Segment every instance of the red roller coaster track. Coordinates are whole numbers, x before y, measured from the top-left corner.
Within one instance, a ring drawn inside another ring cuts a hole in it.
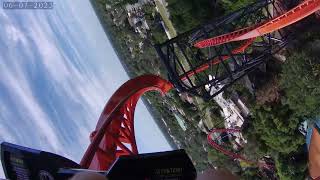
[[[147,91],[156,90],[164,94],[173,88],[173,85],[169,82],[157,76],[151,75],[144,75],[131,80],[130,80],[124,84],[115,92],[106,105],[100,117],[95,130],[91,133],[90,138],[91,142],[80,163],[83,168],[87,168],[95,170],[108,170],[117,157],[124,155],[129,155],[138,154],[138,152],[134,132],[134,113],[136,105],[140,97]],[[232,51],[234,53],[239,53],[243,51],[253,42],[256,37],[278,30],[296,22],[310,15],[320,9],[320,0],[306,0],[296,7],[280,16],[276,17],[269,21],[261,24],[245,28],[232,32],[198,42],[194,46],[201,48],[220,45],[220,44],[247,39],[247,41],[238,48]],[[246,160],[241,156],[225,150],[214,142],[209,134],[208,138],[208,142],[216,149],[233,158]],[[214,58],[212,61],[199,67],[193,72],[186,75],[191,76],[205,70],[211,65],[220,63]],[[226,60],[230,57],[226,56],[222,60]],[[188,77],[181,77],[182,80]],[[216,132],[217,130],[212,131]]]
[[[164,94],[173,88],[171,83],[155,75],[144,75],[131,80],[130,80],[124,84],[115,92],[106,105],[100,117],[95,131],[92,132],[90,136],[91,142],[80,163],[82,167],[97,170],[107,170],[117,158],[122,155],[129,155],[138,154],[134,131],[134,113],[136,105],[140,97],[146,92],[156,90]]]
[[[270,165],[268,165],[265,163],[256,162],[249,160],[242,155],[238,153],[233,152],[224,148],[215,141],[213,139],[213,134],[218,133],[233,133],[241,133],[241,129],[213,129],[207,136],[207,140],[208,142],[211,146],[212,147],[217,150],[229,157],[233,159],[237,159],[245,162],[249,164],[256,165],[263,167],[267,169],[271,169],[274,168]],[[216,140],[221,140],[221,139],[220,135]]]
[[[261,24],[248,27],[241,29],[225,34],[204,40],[196,43],[194,46],[200,48],[204,48],[212,46],[215,46],[234,41],[238,41],[243,40],[254,38],[270,33],[283,28],[301,20],[302,19],[314,13],[320,9],[320,0],[306,0],[289,11],[281,15]]]
[[[239,159],[243,160],[247,162],[250,162],[247,160],[239,154],[234,153],[230,151],[226,150],[223,148],[212,139],[212,135],[215,133],[224,133],[222,132],[229,133],[239,133],[242,131],[239,129],[214,129],[208,134],[207,139],[209,144],[213,147],[221,152],[222,152],[226,155],[234,159]]]

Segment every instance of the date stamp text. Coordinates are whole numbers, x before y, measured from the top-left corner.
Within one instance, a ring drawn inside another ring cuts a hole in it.
[[[53,2],[37,1],[4,1],[3,4],[3,9],[53,9],[54,5],[54,3]]]

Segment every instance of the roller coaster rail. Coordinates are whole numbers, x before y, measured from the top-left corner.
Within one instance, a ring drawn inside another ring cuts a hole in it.
[[[137,102],[142,95],[146,92],[156,90],[163,94],[175,88],[179,91],[186,92],[209,99],[221,92],[237,80],[244,76],[275,53],[280,51],[287,43],[287,39],[290,34],[286,32],[288,26],[312,14],[320,9],[320,0],[306,0],[287,12],[278,1],[272,0],[263,0],[246,7],[226,16],[183,34],[160,45],[157,45],[156,48],[167,69],[170,82],[155,75],[144,75],[128,81],[119,88],[111,97],[105,107],[100,117],[95,130],[91,133],[90,138],[91,142],[81,161],[80,165],[84,168],[95,170],[108,170],[117,157],[124,155],[131,155],[138,154],[138,150],[135,139],[134,120],[134,113]],[[225,150],[213,140],[209,133],[208,142],[214,148],[220,151],[231,158],[246,160],[246,158],[238,154]],[[215,77],[210,80],[208,79],[209,75]],[[250,27],[249,24],[256,24]]]

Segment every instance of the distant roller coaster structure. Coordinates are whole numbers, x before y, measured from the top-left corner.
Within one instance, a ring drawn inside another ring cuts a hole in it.
[[[153,75],[144,75],[130,80],[124,84],[115,92],[106,105],[100,117],[96,128],[90,135],[91,142],[82,159],[80,165],[84,168],[95,170],[108,170],[112,164],[119,156],[126,155],[133,155],[138,154],[138,150],[135,139],[134,118],[134,112],[138,100],[146,91],[157,90],[163,94],[175,88],[181,92],[186,92],[209,99],[220,93],[239,79],[262,63],[269,57],[278,52],[287,44],[287,39],[290,34],[290,29],[287,33],[287,27],[292,24],[312,14],[320,9],[320,0],[305,0],[292,9],[287,11],[278,0],[261,0],[244,8],[187,32],[180,35],[162,44],[156,45],[156,49],[160,57],[168,70],[169,81],[165,80],[160,77]],[[213,147],[228,156],[234,159],[241,159],[246,160],[245,157],[230,151],[226,151],[223,147],[217,144],[210,134],[219,131],[214,129],[208,136],[208,141]],[[234,131],[224,130],[220,130],[232,133]],[[209,74],[213,77],[209,81]],[[234,130],[235,133],[241,130]]]

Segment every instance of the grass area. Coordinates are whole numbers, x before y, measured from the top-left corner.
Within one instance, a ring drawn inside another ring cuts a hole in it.
[[[164,23],[168,30],[171,37],[172,38],[176,37],[177,35],[177,33],[173,25],[166,12],[166,8],[159,0],[155,0],[156,7],[157,7]],[[185,58],[180,50],[179,51],[176,45],[175,46],[175,50],[177,57],[180,61],[185,69],[190,69],[190,67],[187,63],[185,59]]]
[[[177,36],[177,33],[171,21],[167,15],[165,6],[160,2],[161,1],[156,0],[155,3],[158,9],[163,21],[167,28],[171,37],[172,38]]]
[[[166,12],[166,7],[158,0],[156,0],[155,3],[158,9],[160,16],[161,14],[162,19],[166,26],[168,30],[171,37],[172,38],[177,36],[177,33],[173,25]],[[180,61],[185,69],[190,69],[190,67],[182,53],[175,45],[175,50],[177,57]],[[213,127],[213,124],[212,119],[210,116],[210,112],[206,111],[204,121],[207,127]],[[197,97],[194,97],[194,98],[198,104],[203,104],[203,100]],[[191,80],[194,84],[195,79],[194,77],[190,77]],[[180,73],[182,73],[181,71]]]
[[[164,23],[168,30],[171,37],[172,38],[176,37],[177,35],[177,33],[171,21],[167,15],[166,11],[166,7],[158,0],[156,0],[155,3],[158,9]],[[185,69],[190,69],[189,65],[185,63],[187,62],[186,61],[181,51],[176,48],[175,47],[176,54],[178,58],[183,65]]]

